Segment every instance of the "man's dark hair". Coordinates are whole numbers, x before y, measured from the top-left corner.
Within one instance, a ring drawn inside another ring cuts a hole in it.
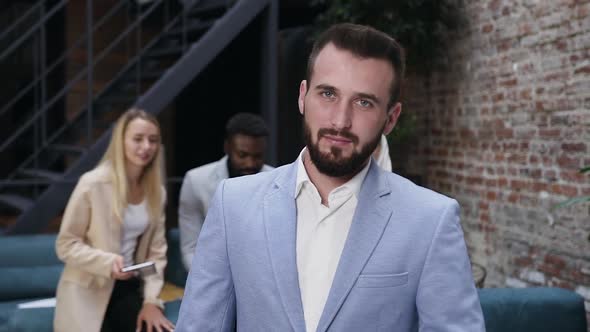
[[[318,38],[314,42],[310,56],[308,60],[306,78],[308,82],[308,90],[313,71],[314,64],[318,55],[323,48],[330,43],[339,49],[348,51],[357,56],[363,58],[372,58],[381,59],[387,61],[392,65],[394,72],[394,77],[390,89],[390,99],[388,104],[388,108],[398,102],[401,94],[401,88],[405,67],[405,56],[404,51],[400,44],[387,34],[368,26],[346,23],[341,23],[332,26],[320,34]]]
[[[225,139],[228,139],[232,137],[237,134],[242,134],[247,136],[256,137],[266,137],[269,135],[269,131],[263,118],[258,115],[251,113],[237,113],[231,117],[228,121],[226,125],[225,132]]]

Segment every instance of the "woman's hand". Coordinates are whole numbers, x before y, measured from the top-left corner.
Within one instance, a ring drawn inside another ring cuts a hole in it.
[[[123,260],[123,256],[117,256],[113,262],[111,273],[111,277],[114,279],[119,280],[127,280],[131,278],[135,275],[134,272],[123,272],[121,271],[124,266]]]
[[[144,303],[142,308],[138,316],[137,321],[137,330],[135,331],[159,332],[174,331],[174,326],[162,313],[161,309],[154,304],[148,303]],[[142,330],[142,323],[145,322],[146,330]]]

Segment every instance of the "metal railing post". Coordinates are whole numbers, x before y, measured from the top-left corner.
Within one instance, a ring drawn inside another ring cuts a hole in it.
[[[139,21],[137,26],[136,35],[136,54],[140,54],[141,44],[142,29],[141,22],[142,24],[141,13],[141,4],[138,3],[136,6],[137,10],[136,20]],[[135,97],[138,98],[141,92],[141,74],[142,68],[141,58],[138,58],[136,68]]]
[[[182,11],[182,18],[181,22],[182,26],[182,35],[181,42],[183,54],[187,49],[187,28],[188,14],[188,10],[184,10],[186,11]]]
[[[46,22],[41,25],[40,32],[40,69],[39,73],[41,81],[41,88],[40,105],[43,105],[46,99],[47,89],[46,84],[47,81],[45,73],[46,67],[47,50],[46,49],[47,44],[46,35]],[[41,120],[41,142],[44,144],[47,136],[47,114],[49,109],[42,113]],[[44,17],[45,13],[45,4],[40,6],[40,18]]]
[[[261,92],[260,98],[261,102],[261,111],[262,115],[267,121],[270,131],[267,149],[268,162],[272,165],[277,165],[278,159],[278,110],[278,63],[277,59],[278,53],[278,47],[277,43],[278,37],[278,5],[277,0],[269,0],[264,11],[263,18],[263,26],[261,34],[262,47],[261,60],[260,64]]]
[[[36,80],[39,70],[39,53],[40,45],[39,36],[33,36],[32,52],[33,64],[33,76]],[[33,122],[33,135],[31,144],[34,152],[38,152],[39,128],[40,118]],[[32,113],[36,113],[37,110],[41,108],[39,100],[39,94],[40,96],[39,88],[40,84],[35,85],[34,91],[34,97]],[[33,160],[34,167],[38,167],[38,157]]]
[[[87,140],[86,144],[88,145],[92,143],[93,120],[92,122],[93,114],[93,66],[94,68],[93,59],[93,0],[86,0],[86,7],[87,25],[86,27],[88,36],[87,43]]]

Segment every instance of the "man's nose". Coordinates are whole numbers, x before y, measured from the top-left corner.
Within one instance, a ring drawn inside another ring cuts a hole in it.
[[[255,168],[257,163],[257,159],[253,157],[248,157],[244,159],[245,168]]]
[[[341,102],[334,106],[332,113],[332,127],[339,130],[344,129],[350,129],[352,122],[352,107],[346,102]]]

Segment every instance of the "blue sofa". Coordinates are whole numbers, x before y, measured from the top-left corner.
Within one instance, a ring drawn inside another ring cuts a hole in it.
[[[53,297],[63,265],[56,257],[54,247],[55,235],[36,235],[20,237],[0,237],[0,332],[13,332],[30,331],[40,332],[52,330],[53,308],[31,309],[17,309],[17,304],[41,298]],[[567,332],[588,332],[583,298],[576,293],[568,290],[555,288],[485,288],[478,290],[484,316],[487,332],[548,332],[552,331]],[[170,229],[168,233],[168,264],[165,275],[167,281],[184,288],[187,274],[181,261],[178,229]],[[173,322],[177,322],[180,300],[166,303],[165,315]]]
[[[45,234],[43,235],[11,236],[0,236],[0,332],[37,332],[52,331],[54,308],[18,309],[18,304],[35,300],[54,297],[59,278],[63,269],[63,264],[57,257],[55,251],[56,234]],[[176,322],[181,301],[173,301],[166,304],[165,314],[171,321]],[[166,275],[174,275],[178,283],[184,272],[181,263],[179,267],[175,262],[176,257],[172,257],[171,269],[181,268],[180,272],[166,271]],[[172,232],[174,237],[178,237],[177,232]],[[170,250],[169,254],[174,254],[175,250]]]
[[[16,309],[19,303],[55,296],[55,291],[63,266],[62,262],[57,259],[55,252],[55,235],[33,235],[35,236],[0,237],[0,332],[31,331],[50,331],[53,313],[53,309]],[[48,328],[43,328],[44,324],[48,324]]]
[[[529,331],[540,332],[587,332],[586,312],[584,306],[584,299],[578,294],[567,289],[544,287],[536,287],[532,288],[484,288],[478,290],[487,332],[525,332]]]

